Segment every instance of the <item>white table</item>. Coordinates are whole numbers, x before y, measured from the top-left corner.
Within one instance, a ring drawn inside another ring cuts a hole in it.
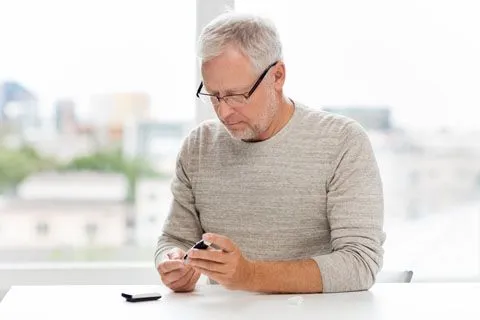
[[[300,295],[304,299],[302,304],[296,304],[288,299],[296,295],[268,295],[226,290],[219,286],[200,286],[195,292],[186,294],[176,294],[161,286],[24,286],[12,287],[0,305],[0,320],[9,320],[80,319],[84,320],[97,319],[127,320],[142,319],[166,320],[171,319],[296,319],[366,319],[370,320],[383,319],[400,319],[404,320],[423,319],[463,319],[480,319],[480,283],[434,284],[377,284],[370,291],[350,293]],[[121,292],[149,292],[158,291],[165,294],[159,301],[128,303],[120,296]]]

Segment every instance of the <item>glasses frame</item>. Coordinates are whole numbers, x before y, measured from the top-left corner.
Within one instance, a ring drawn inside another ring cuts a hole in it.
[[[202,93],[201,90],[203,87],[203,80],[200,84],[198,88],[196,93],[196,97],[201,99],[201,96],[209,98],[213,105],[218,105],[222,99],[226,104],[232,106],[228,102],[228,98],[231,97],[242,96],[247,103],[248,100],[253,94],[267,74],[270,69],[276,65],[279,61],[275,61],[275,62],[269,65],[261,74],[255,83],[249,91],[242,93],[234,94],[230,94],[222,96],[206,93]],[[216,103],[214,103],[212,98],[216,98]]]

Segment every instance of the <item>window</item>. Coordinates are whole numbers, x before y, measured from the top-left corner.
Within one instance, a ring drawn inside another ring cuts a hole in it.
[[[170,191],[157,192],[153,187],[169,185],[175,164],[175,159],[182,140],[195,123],[196,56],[195,51],[195,2],[188,3],[141,0],[87,2],[50,0],[40,1],[7,0],[0,3],[0,36],[2,42],[0,68],[0,216],[22,235],[17,237],[14,232],[4,233],[0,242],[0,263],[21,261],[27,255],[31,262],[83,260],[140,260],[151,262],[153,257],[152,247],[161,230],[137,223],[137,200],[164,201]],[[49,223],[31,221],[40,214],[47,218]],[[152,220],[165,218],[160,209]],[[36,242],[34,238],[48,236],[48,241]],[[146,188],[136,188],[144,181],[151,182]],[[27,230],[33,226],[33,238]],[[2,251],[19,253],[5,255]],[[141,238],[147,233],[148,239]]]
[[[234,7],[237,11],[259,13],[271,18],[276,24],[283,42],[287,76],[285,87],[286,94],[310,106],[344,114],[358,120],[369,132],[384,182],[386,239],[384,269],[394,270],[413,269],[417,280],[476,278],[480,277],[480,210],[479,175],[476,188],[471,182],[480,169],[479,95],[477,90],[480,86],[480,40],[476,33],[480,28],[480,23],[474,13],[479,11],[474,2],[441,2],[430,0],[393,2],[348,0],[342,1],[275,1],[237,0]]]
[[[196,2],[131,0],[127,1],[37,1],[5,0],[0,3],[0,38],[2,42],[0,65],[0,215],[5,217],[0,245],[0,262],[14,262],[29,257],[29,261],[58,261],[58,250],[66,249],[64,243],[55,239],[75,238],[62,260],[120,260],[129,258],[152,262],[152,249],[171,196],[169,186],[177,151],[183,138],[197,121],[213,115],[211,110],[195,109],[196,69],[195,44]],[[265,14],[274,20],[282,38],[287,71],[286,94],[312,107],[321,107],[353,117],[368,129],[384,181],[386,244],[384,269],[413,269],[417,280],[480,277],[480,134],[478,130],[479,106],[480,43],[476,32],[480,27],[474,4],[467,2],[440,2],[432,0],[410,0],[398,2],[364,1],[289,1],[235,0],[236,11]],[[109,230],[108,248],[84,242],[85,238],[99,238],[104,228]],[[48,215],[55,211],[62,214],[49,216],[49,223],[36,223],[38,210]],[[33,237],[50,235],[40,254]],[[476,177],[476,186],[463,181],[466,176]],[[28,236],[18,238],[12,228]],[[208,1],[196,1],[201,6],[207,6]]]

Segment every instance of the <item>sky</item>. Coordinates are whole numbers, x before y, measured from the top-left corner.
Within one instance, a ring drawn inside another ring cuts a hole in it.
[[[74,98],[77,102],[80,116],[88,118],[90,111],[89,98],[94,94],[128,91],[141,91],[152,95],[153,113],[158,117],[172,119],[193,118],[195,91],[195,7],[181,6],[180,2],[166,5],[159,1],[100,1],[0,0],[0,36],[2,40],[0,52],[0,80],[10,79],[19,81],[35,92],[41,100],[42,114],[51,115],[53,102],[60,97]]]
[[[313,107],[354,105],[372,107],[391,106],[395,125],[431,129],[447,128],[462,129],[480,129],[480,35],[479,6],[476,1],[390,0],[286,1],[236,0],[236,11],[258,13],[270,18],[276,23],[282,39],[287,70],[286,95]],[[77,101],[80,116],[92,116],[88,101],[92,94],[125,91],[143,91],[151,94],[153,116],[162,119],[193,119],[195,110],[196,69],[195,42],[195,1],[176,1],[134,0],[128,1],[98,0],[68,1],[0,0],[0,80],[17,80],[39,95],[43,116],[51,116],[53,100],[69,96]]]

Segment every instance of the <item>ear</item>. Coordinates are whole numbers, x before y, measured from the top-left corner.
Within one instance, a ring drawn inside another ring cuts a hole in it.
[[[286,72],[285,65],[283,61],[279,61],[273,68],[274,84],[274,86],[277,91],[281,91],[285,82]]]

